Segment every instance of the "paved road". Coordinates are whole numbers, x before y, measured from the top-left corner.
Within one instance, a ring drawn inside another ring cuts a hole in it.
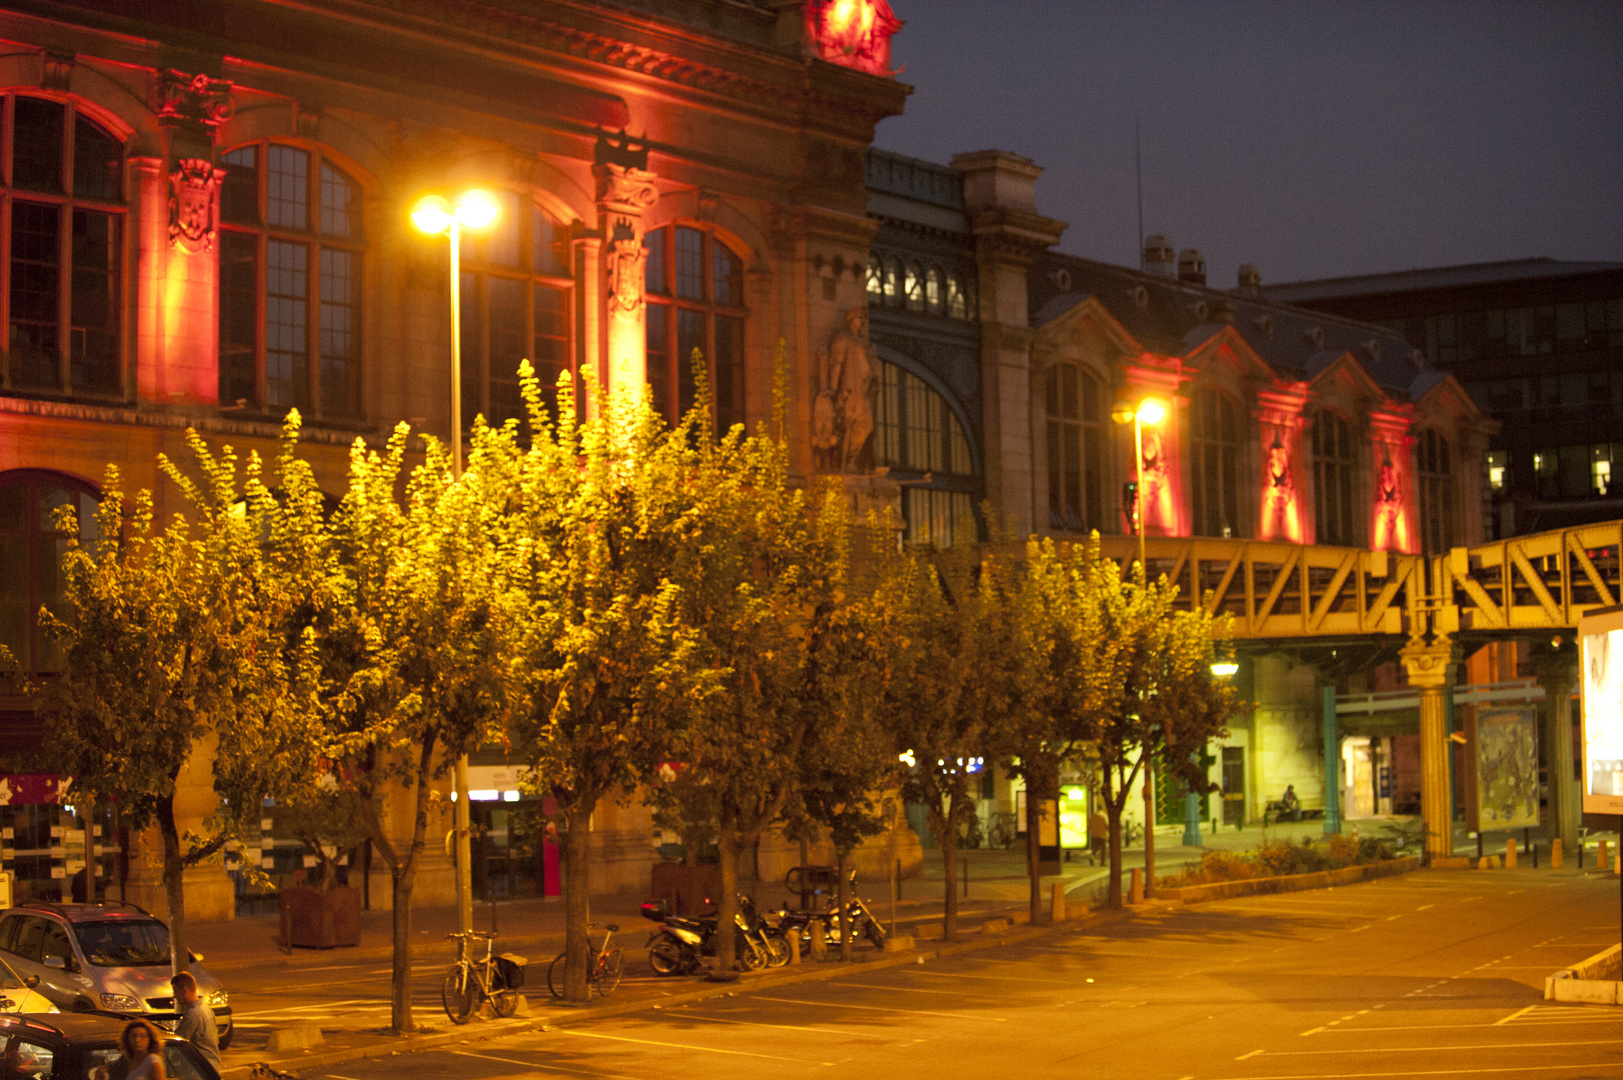
[[[1117,921],[986,951],[877,971],[857,965],[838,979],[759,991],[545,1032],[503,1035],[456,1049],[310,1070],[309,1080],[486,1079],[526,1076],[673,1078],[703,1075],[779,1079],[828,1074],[893,1079],[974,1075],[1156,1080],[1264,1080],[1396,1077],[1623,1078],[1623,1011],[1596,1006],[1557,1006],[1541,1000],[1543,976],[1618,940],[1617,880],[1528,871],[1423,873],[1343,889],[1138,912]]]

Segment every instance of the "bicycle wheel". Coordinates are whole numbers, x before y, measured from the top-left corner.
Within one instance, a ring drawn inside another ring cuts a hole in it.
[[[553,998],[561,1000],[564,996],[565,990],[564,982],[565,974],[565,954],[559,954],[551,963],[548,969],[547,978],[548,987]]]
[[[447,970],[442,983],[442,1002],[448,1017],[454,1024],[461,1025],[467,1023],[474,1009],[474,1002],[477,992],[467,971],[460,963]]]
[[[608,996],[618,987],[622,976],[622,955],[620,949],[616,948],[601,956],[596,972],[595,984],[599,996]]]
[[[494,1014],[501,1018],[509,1018],[515,1014],[519,1003],[519,995],[517,991],[508,987],[500,968],[492,964],[487,973],[489,980],[489,998]]]

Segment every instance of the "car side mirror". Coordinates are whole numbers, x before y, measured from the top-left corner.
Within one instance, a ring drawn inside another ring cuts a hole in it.
[[[64,958],[59,956],[45,957],[42,961],[42,966],[54,970],[66,970],[66,962]]]
[[[33,989],[39,985],[40,979],[38,975],[26,975],[23,981],[26,988]]]

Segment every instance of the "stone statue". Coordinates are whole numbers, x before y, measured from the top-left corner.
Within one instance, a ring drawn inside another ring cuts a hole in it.
[[[819,354],[819,391],[813,405],[811,438],[817,469],[828,472],[857,472],[871,468],[872,457],[869,446],[874,429],[879,367],[877,352],[868,339],[866,307],[854,307],[846,311],[844,324],[832,337],[828,348]]]
[[[1408,551],[1410,547],[1407,515],[1405,511],[1400,473],[1387,451],[1378,470],[1375,497],[1375,532],[1372,547],[1379,550],[1394,547],[1401,551]]]
[[[1266,452],[1265,472],[1263,492],[1263,526],[1261,538],[1266,540],[1282,537],[1293,542],[1301,542],[1296,493],[1289,452],[1276,430],[1274,439]]]

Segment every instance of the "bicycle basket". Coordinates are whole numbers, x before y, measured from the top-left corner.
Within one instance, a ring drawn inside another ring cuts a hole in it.
[[[504,984],[508,989],[517,989],[523,987],[527,958],[511,953],[498,954],[495,960],[496,966]]]

